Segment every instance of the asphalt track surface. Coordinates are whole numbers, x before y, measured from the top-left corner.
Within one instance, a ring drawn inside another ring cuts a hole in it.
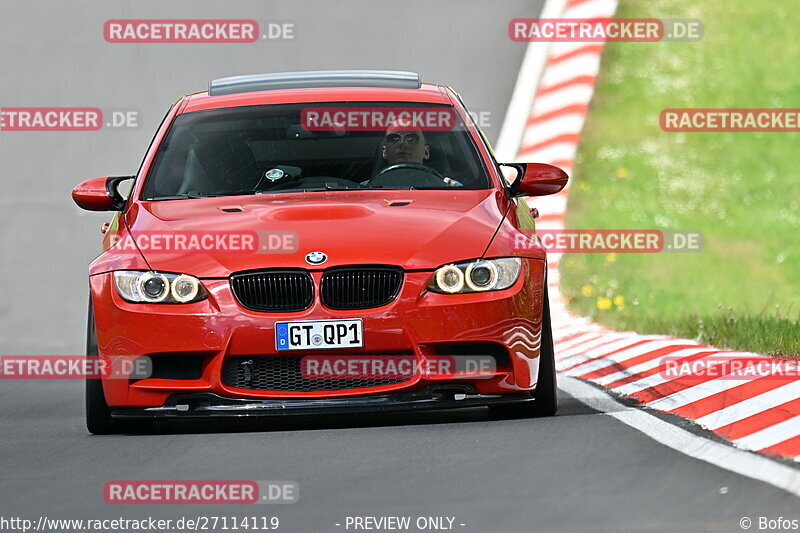
[[[71,518],[238,516],[279,516],[283,532],[341,532],[347,516],[455,516],[456,532],[738,531],[741,516],[791,516],[797,510],[797,498],[776,488],[687,457],[657,443],[608,416],[597,414],[575,399],[563,394],[560,414],[554,418],[493,420],[481,409],[436,413],[259,421],[246,424],[171,424],[153,434],[97,437],[87,435],[82,425],[81,384],[52,381],[34,388],[24,381],[3,385],[0,398],[6,417],[0,446],[3,474],[0,483],[0,516]],[[106,481],[131,479],[229,479],[292,480],[299,484],[299,502],[285,505],[107,505],[101,493]]]
[[[102,437],[88,436],[83,425],[82,384],[77,381],[0,381],[0,517],[117,518],[224,516],[279,516],[283,532],[345,531],[346,516],[454,516],[455,532],[740,531],[740,517],[765,518],[796,517],[797,498],[772,486],[737,475],[673,451],[612,418],[592,411],[576,399],[562,394],[560,415],[549,419],[492,420],[483,409],[441,413],[269,420],[246,423],[166,425],[151,434]],[[133,173],[164,111],[179,94],[202,88],[210,78],[245,72],[323,68],[401,68],[422,71],[424,78],[454,85],[474,111],[491,111],[490,138],[496,137],[524,49],[506,38],[506,22],[512,17],[537,16],[541,3],[524,1],[490,2],[235,2],[116,2],[11,2],[0,4],[0,63],[4,72],[0,106],[87,106],[138,109],[142,118],[139,129],[65,134],[50,133],[0,134],[4,191],[0,201],[0,295],[0,354],[74,354],[82,351],[85,314],[85,265],[96,252],[103,215],[83,214],[67,200],[70,188],[86,177]],[[134,479],[240,479],[297,481],[301,496],[296,504],[267,506],[107,505],[101,492],[106,481]],[[298,28],[297,41],[246,45],[108,45],[99,37],[103,21],[110,18],[187,18],[192,17],[294,21]]]

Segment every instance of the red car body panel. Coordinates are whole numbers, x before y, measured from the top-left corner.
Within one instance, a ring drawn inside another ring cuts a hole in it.
[[[333,250],[325,267],[363,263],[401,265],[407,269],[434,269],[446,263],[482,257],[509,206],[508,200],[495,190],[462,191],[456,194],[446,191],[342,191],[197,199],[190,202],[141,202],[126,218],[134,240],[138,235],[214,231],[235,233],[245,228],[252,232],[293,232],[299,245],[294,253],[255,254],[222,252],[217,254],[143,254],[152,269],[170,272],[189,272],[198,278],[225,277],[234,272],[269,267],[295,267],[304,265],[304,256],[315,250]],[[390,207],[390,201],[411,201],[402,207]],[[242,212],[230,213],[222,211],[222,208],[240,208]]]
[[[277,90],[221,96],[198,94],[184,97],[170,109],[145,156],[125,211],[116,220],[116,245],[106,236],[103,253],[90,264],[90,291],[100,357],[146,355],[156,358],[192,354],[203,358],[201,378],[189,380],[151,378],[142,380],[103,379],[106,400],[111,407],[157,407],[174,394],[208,392],[231,398],[325,398],[358,396],[416,389],[436,381],[438,377],[420,373],[411,381],[378,387],[312,392],[265,391],[227,387],[221,380],[221,367],[228,356],[287,356],[275,349],[275,321],[362,318],[364,329],[364,348],[349,350],[347,354],[411,353],[421,361],[443,346],[484,343],[502,346],[509,356],[492,375],[457,381],[470,383],[483,395],[535,390],[542,331],[542,304],[545,287],[545,250],[537,245],[517,250],[517,236],[534,228],[526,204],[510,197],[489,148],[458,98],[447,88],[425,84],[419,90],[370,88]],[[491,181],[491,189],[454,191],[384,190],[318,192],[306,194],[253,195],[170,201],[141,201],[141,190],[158,148],[177,114],[217,108],[286,103],[388,101],[450,104],[466,124]],[[266,313],[247,310],[234,297],[228,277],[235,272],[268,267],[307,268],[318,289],[323,270],[334,266],[365,264],[398,265],[406,271],[399,296],[385,307],[341,312],[324,307],[316,289],[312,305],[302,312]],[[291,231],[299,235],[297,251],[281,254],[171,254],[130,251],[139,234],[210,230],[221,231]],[[515,284],[506,290],[469,294],[438,294],[425,289],[436,267],[472,258],[522,257],[522,272]],[[209,296],[203,301],[180,305],[126,303],[115,290],[111,271],[148,269],[187,274],[200,278]],[[323,267],[309,268],[303,257],[314,250],[325,250],[331,258]],[[411,201],[407,206],[389,207],[393,200]],[[239,207],[242,213],[223,213],[222,207]],[[342,350],[322,350],[303,353],[340,354]]]

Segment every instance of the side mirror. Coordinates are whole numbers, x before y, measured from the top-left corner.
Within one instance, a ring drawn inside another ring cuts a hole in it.
[[[124,207],[126,201],[120,194],[117,188],[119,184],[123,181],[134,179],[134,176],[121,176],[119,177],[109,177],[93,178],[82,183],[73,189],[72,193],[72,197],[75,203],[83,209],[91,211],[121,211]]]
[[[554,194],[562,190],[566,185],[568,181],[568,175],[561,169],[552,165],[541,163],[514,163],[502,165],[515,168],[517,172],[517,177],[511,187],[512,194],[515,196],[541,196]]]

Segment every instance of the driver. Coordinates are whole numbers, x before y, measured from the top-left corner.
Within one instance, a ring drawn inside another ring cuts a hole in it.
[[[410,163],[423,164],[430,156],[430,147],[425,141],[425,137],[422,131],[405,128],[401,125],[397,124],[392,124],[386,131],[382,148],[382,156],[389,166],[401,163]],[[444,177],[444,183],[451,187],[463,186],[460,182],[448,177]]]

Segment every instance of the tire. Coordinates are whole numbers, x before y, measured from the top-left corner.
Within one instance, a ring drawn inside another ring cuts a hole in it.
[[[536,391],[535,392],[535,416],[554,416],[558,409],[558,394],[554,347],[550,314],[550,307],[547,287],[546,284],[544,289],[543,310],[542,341]]]
[[[555,415],[558,409],[558,394],[554,350],[548,292],[545,282],[542,316],[542,336],[539,365],[536,388],[534,394],[534,401],[530,402],[505,404],[491,406],[491,411],[501,417],[521,418],[536,417],[546,417]]]
[[[112,434],[120,432],[120,423],[112,418],[109,406],[106,402],[101,379],[85,379],[85,404],[86,426],[90,433],[98,435]],[[87,335],[86,354],[89,359],[99,357],[91,297],[90,295],[87,324]]]

